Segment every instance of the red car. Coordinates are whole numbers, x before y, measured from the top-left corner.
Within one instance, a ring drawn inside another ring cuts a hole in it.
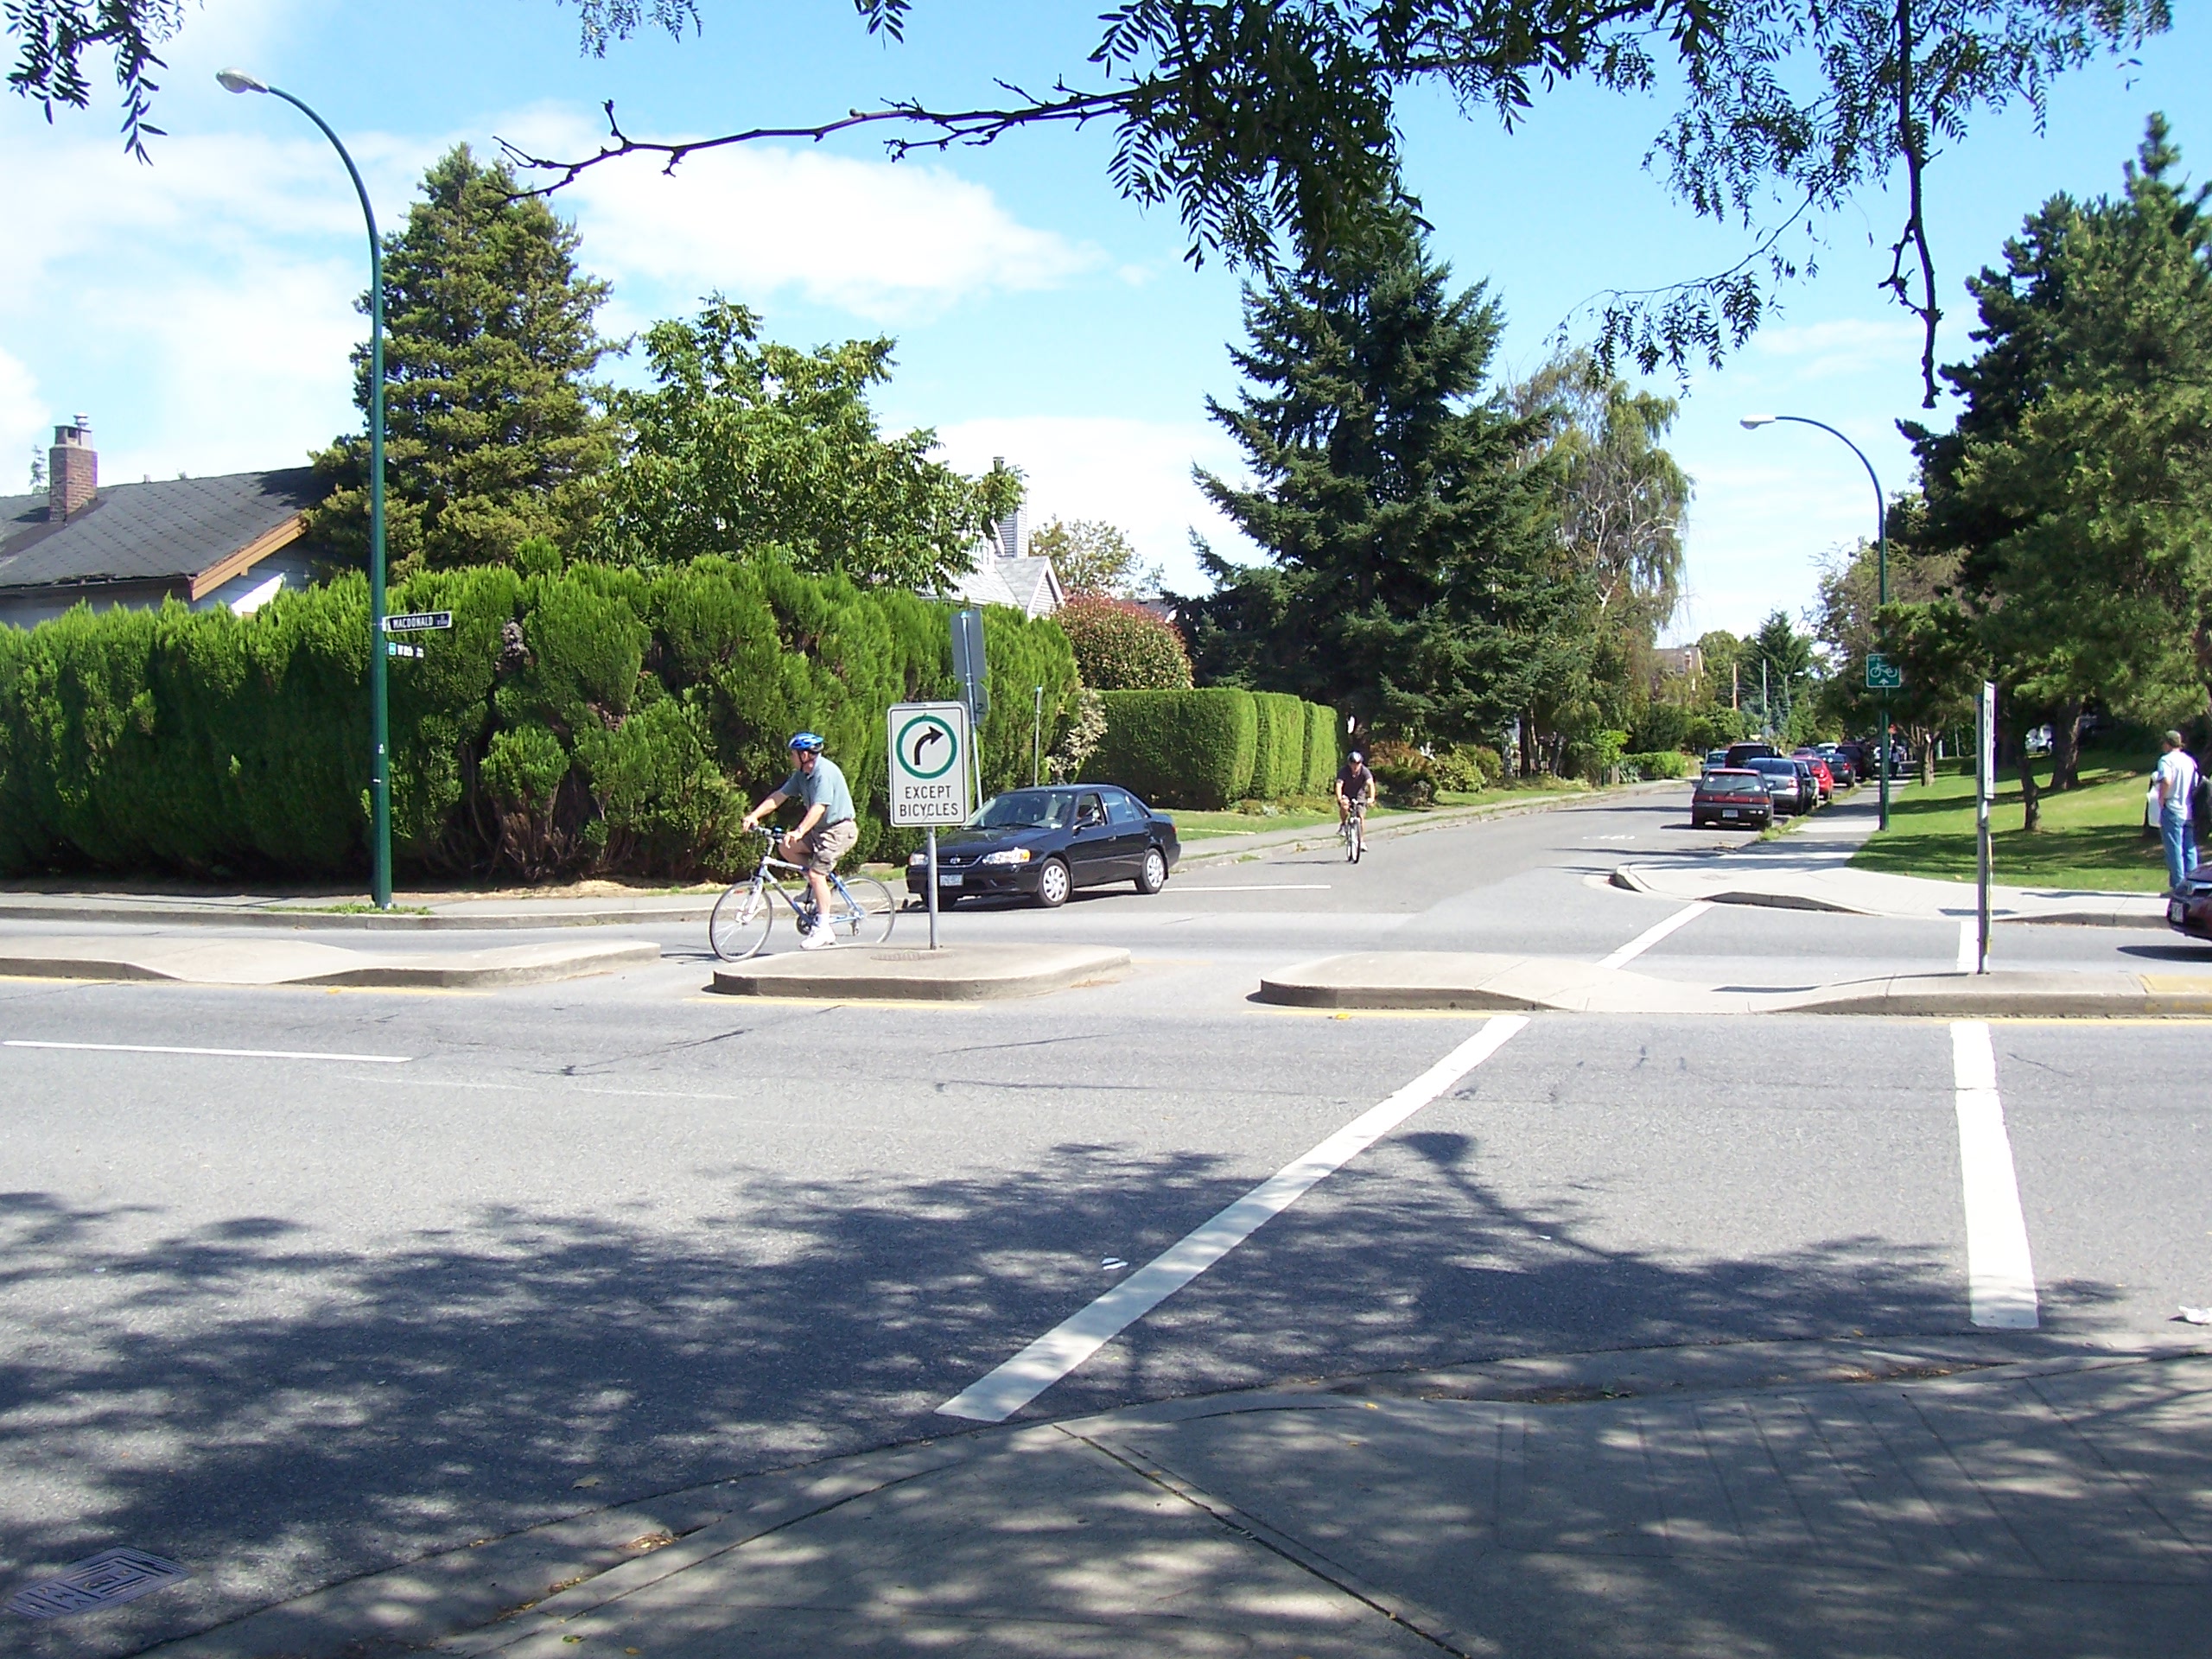
[[[1757,771],[1717,768],[1702,774],[1694,785],[1690,817],[1694,828],[1710,824],[1763,830],[1773,822],[1772,799],[1761,776]]]
[[[1832,801],[1835,787],[1834,777],[1825,759],[1815,749],[1800,749],[1792,758],[1808,762],[1818,785],[1820,804],[1824,805]]]

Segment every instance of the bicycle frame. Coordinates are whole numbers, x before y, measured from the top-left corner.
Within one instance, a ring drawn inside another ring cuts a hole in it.
[[[779,839],[772,832],[762,831],[768,838],[771,850],[765,850],[750,882],[754,892],[771,891],[784,898],[797,920],[805,925],[814,919],[816,909],[805,867],[777,857],[772,849]],[[842,899],[849,912],[858,912],[859,906],[841,877],[833,870],[824,877],[835,893]],[[786,877],[798,877],[801,897],[794,895],[786,884]]]

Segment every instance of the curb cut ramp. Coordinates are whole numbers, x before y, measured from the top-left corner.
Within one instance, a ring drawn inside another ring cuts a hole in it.
[[[0,976],[94,981],[162,981],[208,985],[459,988],[487,988],[534,984],[607,973],[659,961],[662,950],[654,943],[613,940],[533,944],[431,954],[377,953],[301,940],[205,940],[122,939],[59,937],[0,939]]]
[[[1335,956],[1296,965],[1262,979],[1258,1000],[1288,1006],[1336,1009],[1506,1011],[1651,1015],[1819,1014],[1963,1019],[2018,1018],[2212,1018],[2212,976],[2009,971],[1888,976],[1804,989],[1768,991],[1740,987],[1706,987],[1565,959],[1441,952],[1365,952]]]
[[[974,1001],[1033,995],[1116,976],[1130,964],[1129,952],[1122,949],[1067,945],[970,944],[940,949],[847,946],[811,952],[791,951],[716,967],[710,988],[721,994],[810,1000]]]

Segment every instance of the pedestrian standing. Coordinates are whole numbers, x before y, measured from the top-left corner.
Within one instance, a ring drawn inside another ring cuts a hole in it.
[[[2163,752],[2154,772],[2152,788],[2159,806],[2159,826],[2171,889],[2177,892],[2197,867],[2197,853],[2192,818],[2199,767],[2184,747],[2179,731],[2170,730],[2163,735]]]

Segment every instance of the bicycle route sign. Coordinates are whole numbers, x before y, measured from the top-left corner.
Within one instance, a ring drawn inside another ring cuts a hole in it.
[[[1901,690],[1904,683],[1902,670],[1893,660],[1880,653],[1869,652],[1866,661],[1865,681],[1866,688],[1873,690]]]
[[[889,793],[892,824],[901,827],[945,827],[963,824],[971,812],[969,734],[966,707],[959,702],[894,704],[888,715]]]

